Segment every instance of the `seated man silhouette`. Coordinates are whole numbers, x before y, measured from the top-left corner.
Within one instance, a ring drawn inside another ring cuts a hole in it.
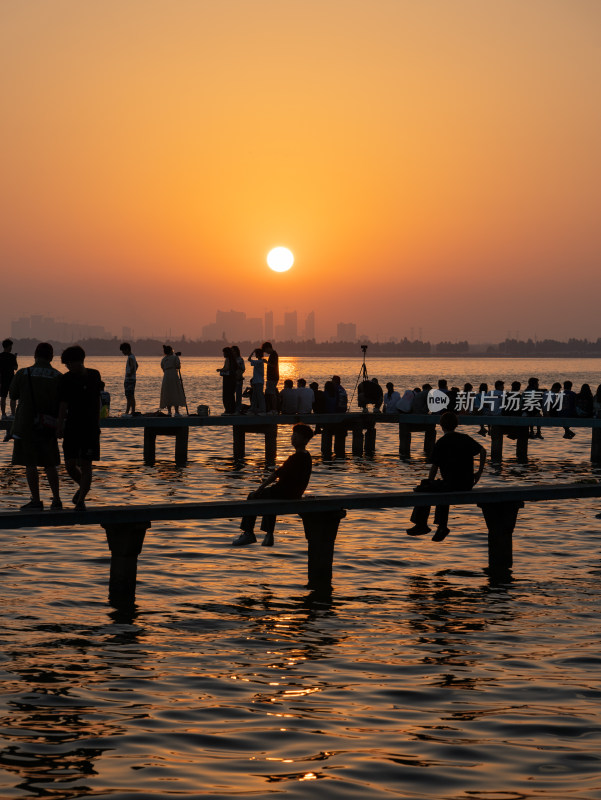
[[[294,499],[301,498],[309,482],[312,468],[312,459],[310,454],[305,448],[314,434],[310,426],[300,423],[294,425],[291,440],[295,452],[259,486],[257,490],[250,493],[247,499]],[[231,543],[234,545],[245,545],[257,542],[254,530],[256,515],[245,515],[241,521],[240,527],[243,532]],[[262,519],[261,528],[266,534],[262,543],[263,546],[273,546],[276,515],[265,515]]]
[[[444,412],[439,420],[444,435],[437,440],[432,453],[432,464],[428,478],[418,487],[417,491],[447,492],[471,490],[481,477],[486,459],[486,449],[467,434],[459,433],[455,430],[458,424],[457,416],[452,412]],[[415,536],[429,533],[428,520],[431,508],[427,506],[415,507],[411,516],[414,527],[406,531],[410,535]],[[432,538],[433,541],[443,541],[449,533],[448,523],[449,505],[437,505],[434,518],[437,530]],[[477,454],[479,458],[479,467],[474,473],[474,458]],[[441,473],[442,480],[435,480],[439,468]]]

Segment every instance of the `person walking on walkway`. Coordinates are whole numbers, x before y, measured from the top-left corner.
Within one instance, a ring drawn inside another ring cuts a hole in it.
[[[85,351],[80,346],[76,345],[64,349],[60,360],[67,368],[68,372],[59,377],[59,413],[57,435],[63,439],[63,450],[66,470],[78,487],[73,497],[76,512],[86,510],[85,500],[92,483],[92,462],[100,459],[100,432],[99,423],[101,403],[102,380],[99,371],[84,367]]]
[[[447,492],[471,490],[481,477],[486,459],[486,449],[467,434],[457,433],[458,419],[454,412],[444,412],[439,420],[444,435],[436,441],[432,454],[432,464],[428,478],[415,490],[427,492]],[[415,527],[406,530],[408,535],[417,536],[429,533],[428,520],[431,508],[427,506],[419,506],[414,508],[411,519]],[[437,505],[434,518],[437,529],[431,540],[443,541],[449,533],[448,523],[449,505]],[[474,472],[474,456],[479,456],[479,468]],[[442,480],[435,480],[440,469]]]
[[[34,364],[30,367],[18,371],[13,378],[10,389],[10,400],[17,403],[15,416],[11,431],[11,437],[14,441],[12,465],[25,466],[27,483],[31,494],[31,500],[20,508],[24,511],[43,511],[43,503],[40,497],[38,467],[44,468],[52,494],[51,510],[58,510],[62,508],[59,492],[59,478],[57,468],[60,462],[56,427],[59,403],[58,391],[60,372],[52,367],[53,347],[48,343],[39,343],[35,349]]]
[[[18,364],[16,355],[12,353],[13,342],[9,339],[5,339],[2,343],[2,352],[0,352],[0,407],[2,419],[5,420],[9,418],[6,414],[6,403],[12,380],[18,368]],[[14,400],[10,400],[10,418],[14,418],[16,405]]]

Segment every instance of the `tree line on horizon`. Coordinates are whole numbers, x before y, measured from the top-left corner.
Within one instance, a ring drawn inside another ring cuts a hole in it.
[[[472,345],[466,340],[454,342],[446,340],[435,343],[419,340],[410,340],[406,337],[396,342],[374,342],[367,340],[360,342],[331,341],[318,343],[315,339],[300,341],[272,341],[282,356],[361,356],[361,344],[368,345],[368,355],[393,356],[414,356],[447,355],[467,356],[480,354],[491,356],[563,356],[568,357],[601,356],[601,337],[596,340],[570,338],[565,342],[553,339],[533,340],[506,339],[501,343],[484,345]],[[137,356],[162,356],[162,345],[167,343],[184,355],[218,357],[226,344],[237,344],[245,357],[259,344],[254,341],[229,342],[225,340],[192,340],[183,336],[169,341],[148,337],[131,340],[132,347]],[[89,356],[119,355],[120,338],[114,337],[110,339],[91,338],[75,342],[62,342],[50,340],[57,354],[66,347],[75,343],[80,344]],[[34,353],[38,339],[14,339],[13,352]]]

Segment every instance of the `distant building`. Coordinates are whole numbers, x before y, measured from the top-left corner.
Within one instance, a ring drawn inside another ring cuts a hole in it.
[[[266,311],[264,317],[264,335],[266,340],[268,341],[274,337],[274,318],[273,311]]]
[[[123,326],[122,329],[122,338],[124,341],[128,341],[133,340],[133,330],[131,327],[127,326]]]
[[[297,311],[293,311],[284,313],[284,320],[285,338],[292,341],[298,339],[298,318]]]
[[[64,343],[93,338],[107,339],[112,336],[103,326],[80,323],[69,323],[38,315],[32,315],[28,318],[20,318],[11,323],[11,335],[15,338],[30,338],[40,340],[51,340]]]
[[[337,324],[337,341],[354,342],[357,340],[357,329],[355,323],[341,323],[343,322]]]
[[[240,341],[257,341],[263,338],[263,324],[261,318],[247,318],[245,312],[232,310],[228,312],[217,310],[216,315],[216,321],[202,327],[202,338],[206,340],[224,340],[233,343]]]
[[[316,312],[312,311],[306,316],[304,335],[305,340],[315,340],[315,313]]]

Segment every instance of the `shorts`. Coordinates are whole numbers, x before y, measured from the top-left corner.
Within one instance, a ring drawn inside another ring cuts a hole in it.
[[[135,393],[136,379],[128,378],[124,380],[124,392],[126,398],[133,398]]]
[[[5,398],[9,395],[9,390],[12,380],[13,375],[0,375],[0,397]]]
[[[99,429],[85,430],[77,429],[75,430],[66,430],[63,441],[63,452],[65,461],[70,460],[96,461],[100,459],[100,433]]]
[[[30,439],[15,438],[12,459],[12,464],[21,466],[48,467],[57,467],[60,463],[60,455],[56,436],[53,435],[46,438]]]

